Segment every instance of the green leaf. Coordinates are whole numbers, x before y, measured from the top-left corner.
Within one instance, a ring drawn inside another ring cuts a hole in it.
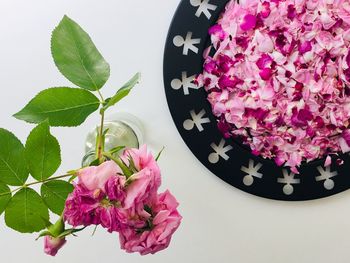
[[[23,188],[15,194],[9,203],[5,211],[5,221],[7,226],[19,232],[24,233],[29,233],[38,232],[46,227],[47,223],[49,220],[49,215],[48,210],[42,199],[38,193],[33,190],[29,188]]]
[[[81,227],[83,228],[75,229],[77,228],[68,229],[61,233],[58,237],[58,238],[62,238],[70,235],[73,235],[78,232],[82,231],[87,227]]]
[[[105,111],[110,107],[114,105],[127,96],[135,85],[139,83],[141,76],[141,75],[142,74],[138,73],[131,78],[122,88],[120,88],[114,96],[108,99],[106,104],[102,109],[102,111]]]
[[[78,177],[78,175],[77,175],[73,175],[69,178],[68,182],[70,183],[74,182],[72,181]]]
[[[50,181],[46,183],[41,186],[41,194],[44,201],[52,212],[59,215],[63,212],[64,207],[68,194],[72,192],[73,190],[73,186],[69,183],[65,181],[60,180],[56,180],[54,181]]]
[[[165,148],[164,145],[163,147],[158,154],[155,159],[157,161],[158,161],[161,155]]]
[[[91,166],[99,166],[101,163],[100,159],[98,158],[94,160],[88,165]]]
[[[25,154],[30,174],[36,179],[40,181],[47,179],[55,173],[61,163],[60,147],[58,142],[56,138],[50,134],[50,129],[48,121],[45,121],[34,128],[28,137],[25,148]]]
[[[31,123],[40,123],[48,119],[50,126],[66,126],[68,127],[81,125],[89,115],[98,109],[99,105],[99,101],[97,97],[88,91],[76,88],[59,87],[57,88],[50,88],[42,91],[37,95],[19,112],[13,116],[19,119]]]
[[[41,237],[50,236],[51,236],[51,233],[49,231],[45,230],[41,232],[40,232],[39,236],[35,239],[36,241],[40,239]]]
[[[6,185],[0,182],[0,216],[3,213],[8,203],[11,198],[11,195],[10,188]]]
[[[55,224],[53,224],[48,227],[47,228],[52,237],[56,237],[58,236],[65,231],[65,224],[62,217],[60,217]]]
[[[124,175],[128,178],[132,175],[133,175],[133,172],[129,170],[129,169],[126,165],[122,160],[122,159],[115,157],[109,153],[103,152],[103,155],[109,159],[114,161],[121,169]]]
[[[110,75],[110,66],[104,59],[94,44],[89,36],[78,24],[65,15],[64,17],[52,33],[51,46],[51,51],[55,63],[60,72],[69,80],[76,85],[82,88],[95,91],[101,88],[107,81]]]
[[[129,161],[129,167],[128,165],[129,170],[131,170],[133,174],[138,172],[138,171],[135,165],[134,161],[130,155],[128,159]]]
[[[29,174],[25,160],[24,151],[24,147],[17,137],[9,131],[0,128],[0,181],[6,184],[15,186],[19,186],[24,184],[28,178]]]
[[[109,151],[110,154],[114,154],[119,152],[124,149],[125,149],[125,146],[119,146],[115,147],[110,150]]]
[[[78,178],[78,171],[80,170],[74,170],[66,172],[71,175],[73,175],[69,178],[68,182],[71,183],[77,176]]]

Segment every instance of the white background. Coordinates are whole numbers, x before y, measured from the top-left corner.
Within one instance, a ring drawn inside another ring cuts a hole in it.
[[[317,262],[348,263],[350,256],[350,191],[330,198],[309,202],[289,203],[262,199],[242,192],[221,181],[203,167],[186,147],[175,128],[167,107],[162,80],[162,57],[168,27],[179,0],[99,0],[0,0],[0,126],[13,131],[24,141],[32,126],[11,117],[37,93],[46,87],[72,85],[57,72],[50,55],[50,33],[65,13],[69,15],[87,30],[104,56],[111,66],[111,77],[103,91],[106,96],[111,94],[137,71],[142,71],[143,81],[126,100],[119,105],[119,109],[134,114],[143,120],[146,131],[146,141],[155,149],[166,148],[160,162],[163,174],[163,189],[170,188],[181,204],[180,209],[184,219],[168,250],[149,256],[142,257],[136,254],[127,254],[119,249],[118,237],[99,229],[95,236],[91,237],[92,228],[77,238],[71,238],[55,259],[42,254],[42,241],[34,242],[35,235],[22,235],[6,228],[1,215],[0,220],[0,248],[1,262],[64,262],[87,263],[105,262],[142,263],[202,262],[277,263],[306,263]],[[83,143],[86,133],[98,123],[98,116],[94,115],[82,126],[74,129],[62,128],[52,130],[61,143],[63,157],[62,172],[79,166],[83,151]],[[234,171],[226,171],[234,176]]]

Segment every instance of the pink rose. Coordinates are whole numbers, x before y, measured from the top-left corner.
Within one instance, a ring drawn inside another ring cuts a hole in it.
[[[147,224],[148,220],[150,219],[152,215],[148,212],[145,210],[145,206],[144,205],[141,209],[141,205],[138,207],[135,206],[128,209],[123,209],[121,210],[120,219],[126,226],[131,228],[140,229],[144,228]]]
[[[177,209],[178,203],[173,195],[168,191],[159,195],[156,203],[152,207],[152,211],[155,215],[149,230],[143,230],[138,231],[133,228],[127,228],[121,231],[119,235],[122,249],[125,249],[129,253],[138,252],[142,255],[153,254],[168,247],[172,236],[179,226],[182,218]]]
[[[161,173],[158,165],[153,156],[148,150],[146,145],[142,145],[139,149],[134,148],[125,150],[122,156],[121,157],[124,161],[124,162],[128,164],[129,163],[128,159],[131,157],[134,163],[137,170],[140,171],[146,167],[152,170],[157,173]]]
[[[65,204],[64,215],[64,219],[71,225],[75,227],[80,225],[87,226],[93,224],[100,224],[100,219],[96,215],[95,210],[100,206],[100,202],[103,200],[104,196],[102,192],[98,189],[94,191],[90,191],[83,186],[84,185],[77,184],[74,189],[74,190],[68,197]]]
[[[79,183],[84,185],[88,190],[93,190],[100,189],[104,191],[104,187],[109,178],[118,174],[121,174],[122,172],[118,165],[113,161],[107,161],[98,166],[93,166],[84,168],[78,171]]]
[[[62,248],[66,242],[65,238],[57,238],[49,236],[45,236],[44,243],[44,252],[49,255],[54,256],[57,254],[58,250]]]
[[[147,203],[154,199],[156,195],[158,189],[161,184],[161,176],[159,167],[152,154],[148,151],[146,146],[143,146],[139,149],[132,149],[126,150],[123,154],[122,158],[124,162],[128,164],[131,158],[135,166],[135,167],[139,172],[135,173],[128,179],[130,182],[126,188],[126,196],[124,202],[124,208],[128,209],[134,206],[137,209],[142,209],[145,202]]]
[[[126,177],[124,176],[113,176],[108,179],[108,180],[105,184],[105,185],[104,189],[107,196],[110,201],[117,201],[121,203],[123,202],[126,196],[125,185],[126,181]]]
[[[110,232],[118,231],[124,227],[132,225],[133,226],[137,225],[141,227],[144,225],[143,216],[142,218],[131,209],[127,210],[123,208],[122,203],[125,196],[125,192],[122,185],[118,184],[120,177],[115,176],[110,178],[105,187],[107,193],[103,193],[102,190],[98,189],[94,191],[90,191],[80,184],[75,185],[75,189],[68,197],[66,201],[64,213],[64,220],[74,227],[79,226],[99,225],[99,224]]]
[[[119,231],[124,228],[128,227],[128,220],[126,211],[114,205],[110,205],[107,202],[105,206],[100,206],[100,207],[96,209],[95,213],[96,215],[99,219],[101,226],[106,229],[110,233]]]
[[[124,208],[127,209],[134,206],[138,209],[138,208],[143,209],[144,204],[146,204],[153,200],[156,196],[158,188],[161,184],[161,180],[160,173],[155,171],[148,168],[144,168],[144,169],[137,173],[133,175],[128,179],[132,181],[128,186],[126,192],[126,197],[124,201]]]

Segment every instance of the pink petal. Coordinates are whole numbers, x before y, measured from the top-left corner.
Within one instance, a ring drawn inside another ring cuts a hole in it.
[[[348,129],[346,130],[344,130],[342,134],[342,136],[345,141],[348,145],[349,147],[350,145],[350,130]]]
[[[265,18],[269,17],[269,16],[271,12],[270,5],[270,3],[265,1],[265,3],[264,1],[262,5],[263,7],[263,11],[262,9],[261,14],[262,18]]]
[[[258,68],[262,70],[263,69],[269,66],[273,61],[273,60],[270,56],[266,54],[262,54],[262,55],[255,64],[259,67]]]
[[[264,80],[266,81],[270,79],[273,73],[271,69],[269,68],[265,68],[259,72],[260,77]]]
[[[311,41],[305,41],[305,42],[299,45],[299,53],[302,55],[312,50],[312,48]]]
[[[240,28],[244,31],[248,31],[252,29],[256,26],[256,22],[257,22],[256,16],[249,14],[248,14],[244,16],[242,24],[241,23]]]
[[[326,158],[324,165],[326,167],[331,165],[332,161],[331,157],[328,155]]]

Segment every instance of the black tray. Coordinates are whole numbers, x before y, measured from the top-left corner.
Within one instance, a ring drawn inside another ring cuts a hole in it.
[[[196,74],[201,74],[204,60],[202,55],[205,48],[211,44],[207,29],[215,23],[229,1],[225,0],[182,0],[173,19],[167,38],[164,57],[164,77],[165,89],[169,108],[176,126],[184,141],[196,157],[204,165],[214,174],[233,186],[253,195],[272,199],[290,201],[310,200],[330,196],[350,188],[350,159],[349,155],[342,155],[344,165],[338,166],[333,162],[332,166],[324,168],[324,160],[317,160],[304,165],[299,169],[301,174],[295,175],[287,168],[277,166],[273,161],[252,155],[249,149],[241,144],[237,139],[224,139],[217,127],[215,118],[212,113],[210,104],[207,100],[207,94],[203,88],[198,89],[190,82]]]

